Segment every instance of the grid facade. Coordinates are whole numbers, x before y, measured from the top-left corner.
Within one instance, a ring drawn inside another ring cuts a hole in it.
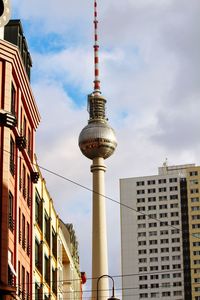
[[[199,205],[193,203],[200,203],[194,199],[198,198],[197,178],[188,180],[192,170],[196,168],[194,165],[184,165],[184,166],[165,167],[159,168],[159,175],[124,179],[120,179],[120,195],[121,203],[126,205],[132,208],[132,210],[121,205],[121,233],[122,255],[122,269],[123,299],[170,299],[178,300],[189,299],[199,300],[198,287],[199,280],[198,276],[199,264],[199,252],[197,248],[193,249],[194,243],[198,243],[196,236],[191,239],[191,235],[193,232],[198,235],[199,230],[198,219],[191,223],[192,215],[199,216]],[[197,219],[200,217],[193,217]]]

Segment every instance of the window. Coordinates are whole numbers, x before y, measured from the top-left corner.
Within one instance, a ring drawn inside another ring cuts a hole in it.
[[[171,186],[170,189],[170,191],[177,191],[178,189],[178,187],[176,186]]]
[[[161,213],[160,215],[159,213],[159,218],[167,218],[168,216],[168,214],[166,213]]]
[[[141,255],[142,254],[146,254],[147,253],[146,249],[141,249],[143,250],[138,250],[138,254]]]
[[[138,215],[137,218],[139,220],[145,220],[145,217],[147,216],[143,215]]]
[[[192,197],[191,200],[191,202],[199,202],[199,197]]]
[[[191,189],[190,192],[192,194],[199,193],[199,189]]]
[[[26,288],[27,300],[29,299],[30,295],[30,281],[29,283],[30,279],[29,274],[30,273],[26,272]]]
[[[146,245],[146,241],[139,241],[138,244],[138,246],[145,246]]]
[[[138,232],[138,237],[146,237],[146,232]]]
[[[40,298],[40,294],[39,291],[40,293],[40,288],[38,284],[36,282],[35,284],[35,300],[39,300],[40,299],[39,296]]]
[[[27,124],[25,116],[24,115],[23,126],[23,136],[26,137]]]
[[[198,185],[198,180],[196,179],[192,179],[194,180],[190,180],[190,184],[196,185],[197,183]]]
[[[162,285],[162,289],[164,287],[165,288],[170,287],[170,282],[163,282]]]
[[[200,251],[193,251],[193,255],[196,256],[196,255],[200,255]]]
[[[150,257],[150,262],[158,262],[158,257]]]
[[[172,236],[174,234],[178,234],[180,232],[179,229],[172,229],[171,232]]]
[[[180,260],[181,258],[181,256],[179,255],[174,255],[176,256],[172,256],[172,260]]]
[[[38,269],[39,265],[39,256],[40,244],[36,238],[35,241],[35,265]]]
[[[44,222],[44,235],[47,242],[49,242],[49,218],[46,212],[45,211]]]
[[[199,211],[200,210],[200,206],[192,206],[192,211]]]
[[[137,210],[137,211],[141,212],[139,211],[145,211],[145,207],[143,205],[142,207],[138,207]]]
[[[159,179],[158,182],[159,184],[163,184],[166,183],[166,179],[162,178],[164,179]]]
[[[150,240],[149,243],[149,245],[157,245],[158,243],[158,241],[156,240]]]
[[[26,198],[26,170],[25,165],[23,165],[22,172],[23,187],[23,197]]]
[[[168,226],[168,221],[163,221],[165,222],[160,222],[160,226]]]
[[[200,264],[200,260],[194,260],[194,264]]]
[[[147,267],[139,267],[139,272],[146,272],[147,271]]]
[[[171,217],[178,217],[179,215],[179,213],[177,212],[172,212],[171,215]]]
[[[152,280],[159,279],[159,276],[157,275],[151,275],[150,278]]]
[[[15,170],[15,145],[14,141],[12,137],[10,137],[10,172],[12,175],[13,176],[14,176]]]
[[[166,279],[170,278],[170,274],[162,274],[161,278],[162,276],[162,279]]]
[[[181,296],[182,295],[182,291],[174,291],[173,294],[175,296]]]
[[[177,178],[170,178],[169,181],[170,183],[174,183],[177,182]]]
[[[163,188],[159,188],[159,192],[166,192],[166,187],[161,187]]]
[[[182,286],[182,282],[175,282],[174,281],[173,286],[177,286],[175,287],[179,286]]]
[[[176,269],[180,269],[181,268],[181,264],[175,264],[171,266],[173,267],[171,268]]]
[[[163,204],[165,205],[159,205],[159,209],[167,209],[167,204]]]
[[[53,283],[52,284],[52,288],[55,295],[57,292],[57,273],[55,269],[53,267],[52,270],[52,279]]]
[[[22,237],[21,234],[22,236],[21,227],[21,210],[19,207],[19,221],[18,219],[19,225],[19,235],[18,240],[20,244],[21,242]]]
[[[176,225],[174,226],[179,225],[179,220],[175,220],[177,221],[171,221],[171,225]]]
[[[29,257],[30,254],[30,226],[28,222],[27,223],[27,231],[26,229],[27,237],[27,253]]]
[[[150,266],[150,271],[157,271],[158,270],[158,266]]]
[[[178,208],[178,203],[173,203],[175,204],[170,204],[170,208]]]
[[[155,283],[154,283],[149,286],[152,288],[159,288],[159,284]]]
[[[31,147],[32,149],[31,144],[31,132],[29,127],[28,130],[28,138],[27,147],[27,151],[30,158],[31,155]]]
[[[31,205],[31,187],[30,176],[31,175],[27,174],[27,204],[29,208]]]
[[[8,224],[9,222],[9,228],[12,233],[14,229],[14,225],[13,212],[13,206],[14,202],[13,204],[14,201],[12,193],[9,191],[9,217],[8,222],[9,220]]]
[[[157,236],[157,231],[150,231],[149,234],[149,236]]]
[[[161,253],[168,253],[169,252],[169,248],[161,248],[160,251],[161,249]]]
[[[139,276],[139,281],[147,280],[148,277],[145,275],[141,276]]]
[[[15,105],[16,101],[16,92],[13,84],[12,83],[11,90],[11,109],[10,110],[13,115],[16,115],[15,107],[16,103]]]
[[[148,189],[148,193],[155,193],[156,191],[156,189],[154,188],[150,189]]]
[[[26,282],[25,275],[25,269],[23,265],[22,267],[22,298],[25,299],[25,286]]]
[[[137,201],[137,203],[144,203],[145,202],[145,198],[138,198]]]
[[[192,220],[200,220],[200,215],[193,215],[192,218]]]
[[[167,196],[165,195],[163,196],[159,196],[159,201],[166,201],[167,200]]]
[[[172,238],[172,243],[179,243],[180,242],[180,238]]]
[[[25,251],[26,243],[26,238],[25,231],[26,233],[25,226],[25,217],[23,213],[22,216],[22,246]]]
[[[149,249],[149,253],[152,254],[158,253],[158,249],[156,248],[151,248],[153,249]]]
[[[148,197],[148,202],[155,202],[156,201],[156,197]]]
[[[146,263],[147,262],[147,258],[140,258],[139,261],[139,263]]]
[[[161,269],[164,270],[169,270],[170,268],[170,266],[168,265],[165,265],[161,266]]]
[[[173,273],[173,278],[181,278],[181,273]]]
[[[161,239],[160,242],[161,244],[168,243],[169,243],[169,240],[167,239]]]
[[[172,252],[180,251],[180,247],[172,247]]]
[[[145,190],[137,190],[137,194],[145,194]]]
[[[45,260],[44,265],[44,277],[47,283],[49,283],[49,276],[50,278],[49,274],[50,276],[49,271],[49,259],[45,254],[45,257],[44,262]]]
[[[160,235],[168,235],[168,230],[161,230],[160,233]]]
[[[192,171],[188,174],[190,174],[190,176],[198,176],[198,171]]]
[[[173,200],[178,199],[178,195],[176,194],[172,195],[170,195],[170,200]]]
[[[156,183],[155,180],[148,180],[147,183],[149,185],[154,185]]]
[[[55,258],[57,257],[57,236],[55,231],[53,227],[52,230],[52,251]]]
[[[162,292],[162,297],[167,297],[171,295],[172,294],[168,291],[164,291],[166,292]]]
[[[148,293],[143,293],[139,294],[139,297],[142,298],[148,298]]]
[[[138,224],[138,228],[142,229],[140,228],[146,228],[146,224],[144,223],[140,224]]]
[[[154,223],[149,223],[149,228],[156,227],[157,227],[157,223],[156,222]]]
[[[161,261],[169,261],[169,256],[163,256],[165,257],[161,257]]]
[[[150,219],[156,219],[157,218],[157,214],[149,214],[148,217]]]
[[[148,210],[156,210],[156,205],[150,205],[152,206],[148,206]]]
[[[145,184],[145,182],[143,181],[140,181],[136,182],[136,185],[139,186],[144,186]]]

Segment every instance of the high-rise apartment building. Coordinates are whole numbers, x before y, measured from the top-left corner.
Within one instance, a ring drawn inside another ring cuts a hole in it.
[[[39,113],[32,92],[30,84],[30,77],[31,59],[20,21],[16,20],[9,22],[1,33],[0,46],[0,296],[10,299],[14,295],[27,300],[31,297],[32,293],[32,253],[32,204],[34,184],[37,180],[38,175],[33,164],[33,160],[35,149],[35,132],[40,120]]]
[[[194,165],[168,166],[165,163],[159,170],[158,175],[132,178],[122,179],[120,181],[121,217],[121,236],[122,258],[122,276],[123,300],[134,299],[132,300],[147,299],[200,300],[200,192],[200,168]]]

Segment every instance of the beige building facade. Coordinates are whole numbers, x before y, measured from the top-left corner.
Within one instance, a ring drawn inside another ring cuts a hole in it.
[[[39,179],[35,189],[34,218],[34,237],[33,244],[35,245],[34,258],[33,279],[34,277],[35,300],[44,299],[70,299],[77,300],[82,299],[82,280],[79,267],[78,246],[72,224],[64,224],[59,218],[54,207],[53,201],[47,189],[45,181],[38,167]]]

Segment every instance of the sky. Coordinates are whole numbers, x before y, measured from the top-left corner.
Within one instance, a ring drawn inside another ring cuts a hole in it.
[[[192,163],[200,164],[200,119],[199,115],[200,109],[200,1],[196,0],[98,0],[100,52],[100,70],[101,90],[107,101],[107,115],[110,124],[115,130],[118,142],[116,152],[106,162],[107,167],[106,178],[106,195],[116,201],[120,201],[119,179],[123,178],[157,174],[157,169],[167,159],[169,165]],[[39,165],[91,189],[92,181],[90,170],[91,162],[81,154],[78,145],[79,134],[88,121],[87,104],[87,95],[93,91],[93,0],[62,0],[58,1],[48,0],[12,0],[12,17],[21,19],[33,62],[31,81],[33,91],[41,116],[41,122],[36,134],[36,152]],[[87,272],[87,277],[91,278],[91,220],[92,196],[90,191],[42,170],[49,191],[54,201],[55,208],[64,222],[73,224],[78,238],[81,270]],[[120,259],[120,205],[107,199],[107,217],[109,264],[109,274],[113,276],[121,274]],[[120,289],[120,280],[116,280],[116,287]],[[119,289],[117,296],[122,295]]]

